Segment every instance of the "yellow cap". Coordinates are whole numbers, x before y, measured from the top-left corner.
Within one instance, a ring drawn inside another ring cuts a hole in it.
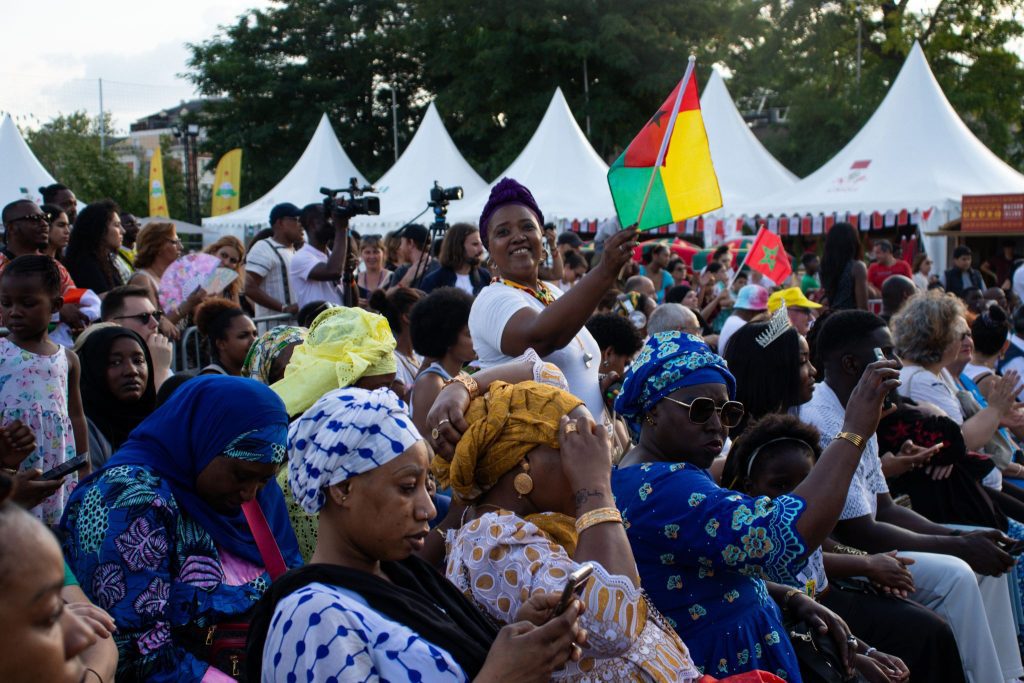
[[[821,305],[812,301],[805,296],[799,287],[793,287],[777,291],[771,294],[768,300],[768,311],[773,312],[780,308],[783,303],[789,308],[797,308],[818,309],[822,307]]]

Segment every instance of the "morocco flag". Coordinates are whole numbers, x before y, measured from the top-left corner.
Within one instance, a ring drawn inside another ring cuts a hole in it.
[[[792,268],[788,256],[783,248],[781,237],[761,227],[747,254],[745,262],[749,268],[760,273],[780,285],[792,274]]]
[[[695,75],[691,71],[690,78],[680,82],[659,109],[610,168],[608,174],[609,185],[620,223],[625,227],[637,222],[648,186],[652,189],[638,226],[643,230],[679,222],[714,210],[722,206],[721,194],[712,162],[708,141],[701,114]],[[659,156],[665,136],[669,136],[663,157]],[[684,86],[681,101],[677,102],[680,90]]]

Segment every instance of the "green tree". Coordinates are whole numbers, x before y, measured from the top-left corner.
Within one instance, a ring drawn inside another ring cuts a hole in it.
[[[80,112],[59,116],[44,124],[38,129],[25,132],[26,142],[44,167],[60,182],[72,188],[81,201],[91,201],[110,197],[118,202],[124,209],[144,216],[145,182],[140,186],[131,169],[120,162],[109,145],[101,150],[100,137],[101,126],[107,140],[112,141],[114,137],[108,114],[102,121]]]
[[[1023,0],[941,0],[932,7],[913,10],[907,0],[870,0],[834,2],[767,0],[760,9],[763,31],[758,42],[724,60],[734,75],[729,89],[740,104],[752,109],[762,105],[788,109],[788,119],[782,131],[768,131],[766,144],[788,168],[801,175],[809,174],[840,150],[867,120],[884,97],[916,39],[920,42],[932,69],[947,98],[974,133],[998,155],[1020,168],[1024,161],[1019,135],[1024,121],[1024,68],[1019,57],[1007,48],[1011,41],[1024,35],[1019,17],[1024,8]],[[861,23],[862,60],[857,78],[858,18]]]

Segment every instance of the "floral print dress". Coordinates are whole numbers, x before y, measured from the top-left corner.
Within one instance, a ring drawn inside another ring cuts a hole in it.
[[[19,466],[22,471],[36,468],[45,472],[75,457],[76,451],[74,436],[68,408],[68,377],[69,369],[66,351],[61,347],[52,355],[40,355],[24,350],[7,338],[0,338],[0,406],[5,424],[19,420],[32,430],[36,437],[37,447]],[[58,490],[30,512],[48,526],[55,527],[59,522],[65,506],[78,481],[76,473],[66,477]]]
[[[622,515],[645,590],[687,644],[700,672],[718,677],[761,668],[788,681],[801,681],[798,662],[781,621],[780,611],[767,592],[764,570],[794,586],[807,562],[808,549],[795,527],[806,505],[798,495],[752,498],[717,486],[707,472],[688,463],[647,463],[613,470],[612,489]]]
[[[225,577],[225,567],[235,566],[221,554],[209,534],[180,509],[167,483],[147,469],[136,465],[119,465],[102,471],[84,484],[84,496],[69,504],[61,525],[65,557],[88,598],[111,614],[119,629],[113,634],[119,650],[118,679],[152,682],[202,681],[210,666],[182,648],[175,630],[188,626],[201,628],[231,620],[248,611],[269,586],[269,576],[260,570],[239,585],[232,585],[231,570]]]
[[[671,683],[696,680],[699,676],[686,647],[627,577],[608,574],[599,564],[593,564],[594,570],[580,597],[587,607],[579,622],[588,632],[588,646],[579,662],[569,662],[552,676],[555,680]],[[553,542],[534,524],[508,511],[483,514],[448,537],[451,544],[446,572],[447,578],[489,615],[502,624],[512,623],[521,605],[536,591],[561,593],[570,574],[581,566],[572,560],[563,547]]]

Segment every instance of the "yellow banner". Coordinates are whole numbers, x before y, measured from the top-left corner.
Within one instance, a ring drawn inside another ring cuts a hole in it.
[[[152,217],[162,217],[169,218],[169,213],[163,175],[161,150],[158,145],[150,162],[149,185],[149,215]]]
[[[242,149],[236,148],[224,154],[217,164],[215,176],[211,216],[217,216],[237,210],[239,206]]]

